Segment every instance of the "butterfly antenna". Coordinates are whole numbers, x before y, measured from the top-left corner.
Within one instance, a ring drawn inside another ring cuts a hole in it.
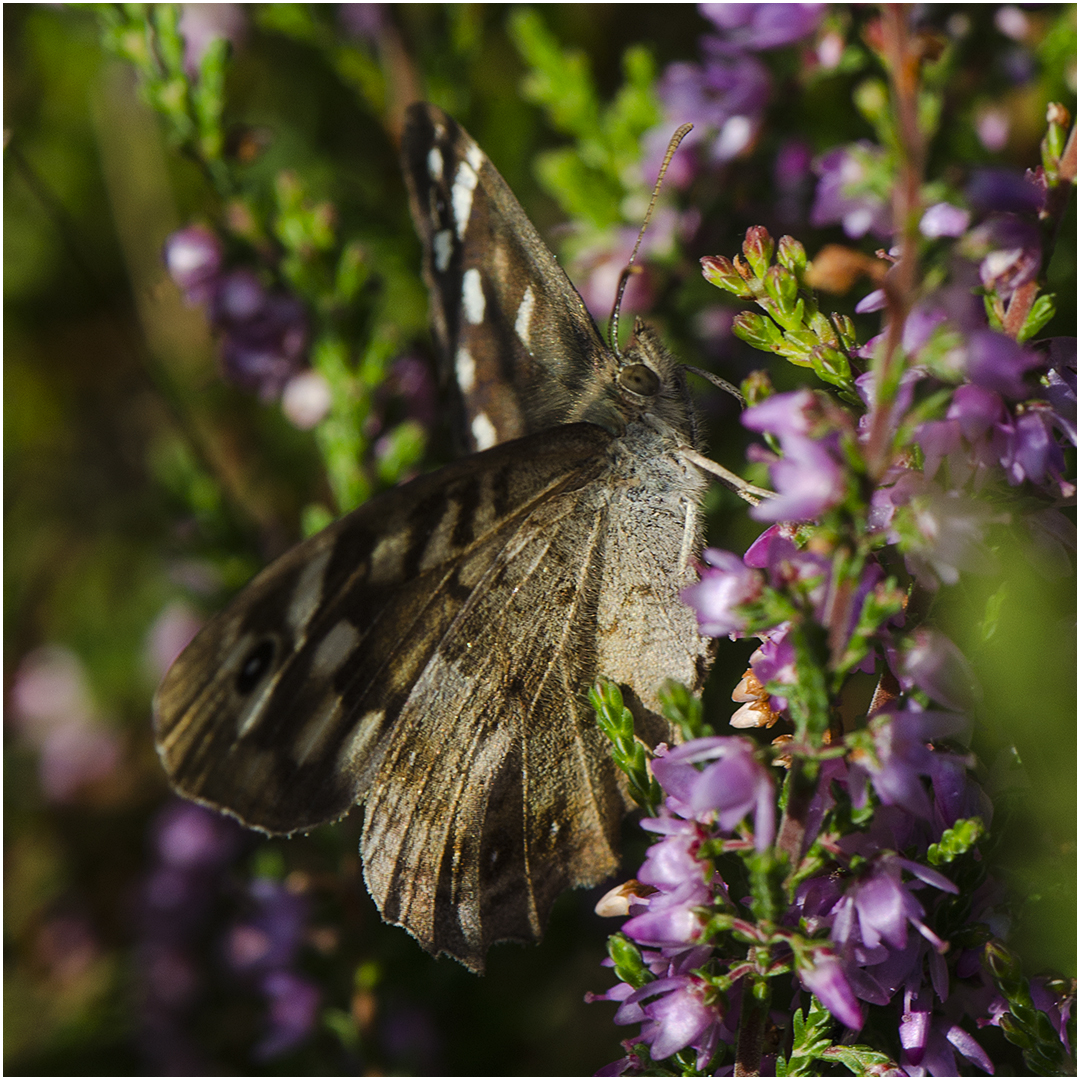
[[[671,138],[660,169],[645,216],[631,255],[621,274],[611,317],[609,323],[609,344],[616,357],[622,358],[618,346],[618,321],[623,297],[630,277],[637,269],[633,264],[654,209],[665,174],[674,155],[682,141],[693,128],[693,124],[687,123],[678,128]]]

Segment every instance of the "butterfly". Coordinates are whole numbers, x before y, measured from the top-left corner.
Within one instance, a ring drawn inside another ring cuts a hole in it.
[[[460,401],[472,454],[375,497],[263,569],[199,634],[169,670],[154,700],[155,734],[160,757],[176,790],[268,833],[288,834],[339,819],[359,803],[364,809],[361,845],[366,883],[384,919],[407,929],[429,952],[449,954],[479,972],[493,942],[539,940],[555,898],[568,887],[597,885],[618,868],[617,837],[629,800],[587,699],[588,688],[603,676],[621,685],[640,738],[650,746],[676,736],[660,712],[658,689],[670,677],[698,690],[711,663],[712,647],[678,594],[695,580],[701,537],[699,506],[707,480],[698,466],[700,434],[682,369],[640,321],[624,352],[604,342],[579,295],[488,158],[459,124],[434,106],[419,103],[409,108],[401,146],[411,207],[423,243],[434,338]]]

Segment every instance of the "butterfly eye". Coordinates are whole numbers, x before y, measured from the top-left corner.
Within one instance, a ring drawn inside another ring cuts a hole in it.
[[[622,388],[640,396],[649,397],[656,395],[660,388],[660,379],[653,370],[642,364],[633,364],[621,370],[618,376],[619,383]]]
[[[274,656],[275,646],[273,639],[264,637],[249,653],[242,663],[236,679],[236,689],[239,694],[245,695],[255,688],[268,669]]]

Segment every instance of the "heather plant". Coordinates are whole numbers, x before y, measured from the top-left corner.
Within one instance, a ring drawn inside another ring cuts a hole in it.
[[[1043,781],[1075,755],[1070,708],[1075,476],[1075,9],[1067,8],[715,4],[566,9],[480,5],[123,5],[12,12],[13,87],[44,85],[42,119],[25,120],[29,94],[15,93],[7,167],[9,445],[10,734],[7,1067],[16,1072],[302,1073],[591,1072],[624,1047],[606,1074],[934,1075],[1074,1072],[1073,961],[1047,913],[1068,909],[1068,800]],[[775,493],[749,510],[727,493],[712,492],[699,582],[684,594],[718,653],[703,704],[672,683],[664,700],[683,741],[647,752],[614,685],[597,685],[592,702],[643,818],[626,832],[628,879],[603,896],[564,896],[540,949],[495,948],[484,980],[426,957],[399,931],[382,927],[363,890],[353,821],[287,842],[250,835],[211,811],[168,796],[150,744],[147,704],[154,683],[208,614],[272,555],[383,488],[450,458],[444,396],[433,373],[419,260],[393,150],[405,103],[423,96],[466,121],[552,243],[595,318],[607,319],[672,131],[694,124],[671,163],[623,301],[658,325],[678,358],[740,385],[741,400],[711,390],[699,398],[718,460]],[[142,146],[115,103],[137,95],[150,112],[166,164],[147,185],[173,186],[178,210],[152,218],[107,159],[108,199],[90,181],[115,129]],[[95,239],[112,215],[130,238],[124,260]],[[623,924],[606,940],[612,987],[597,966],[606,929],[592,907]],[[97,112],[88,152],[83,93]],[[99,321],[122,328],[99,342]]]

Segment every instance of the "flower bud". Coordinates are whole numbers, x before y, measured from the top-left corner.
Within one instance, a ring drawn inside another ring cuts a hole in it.
[[[703,275],[711,284],[744,299],[750,299],[753,295],[734,265],[725,256],[705,256],[700,259]]]
[[[797,240],[786,234],[778,241],[777,259],[778,263],[798,276],[805,270],[808,262],[804,246]]]
[[[775,248],[775,244],[771,236],[763,226],[752,226],[747,230],[743,246],[743,252],[756,277],[763,278],[769,267]]]

